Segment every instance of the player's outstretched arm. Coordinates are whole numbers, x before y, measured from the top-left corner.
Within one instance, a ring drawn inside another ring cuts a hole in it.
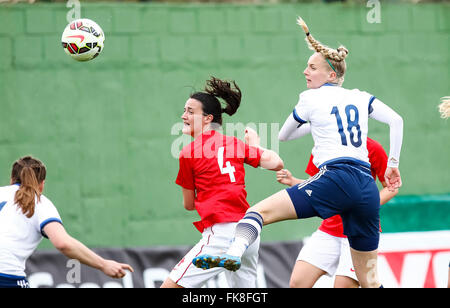
[[[283,125],[279,133],[278,138],[281,141],[287,141],[297,139],[302,137],[311,133],[311,128],[309,123],[305,123],[301,125],[296,121],[292,115],[293,114],[290,114]]]
[[[282,169],[278,171],[277,171],[276,175],[277,179],[278,182],[285,185],[292,186],[304,182],[304,180],[300,179],[294,177],[290,171],[286,169]]]
[[[389,189],[386,182],[381,182],[383,188],[384,189],[380,190],[380,205],[384,205],[385,204],[398,194],[398,189],[391,191]]]
[[[388,167],[386,170],[385,176],[387,187],[389,191],[394,192],[402,186],[402,182],[399,169],[397,168]]]
[[[256,131],[248,127],[245,130],[245,141],[248,145],[261,148],[263,151],[260,161],[260,167],[271,170],[276,171],[280,170],[285,166],[283,161],[276,152],[268,149],[262,148],[260,145],[260,139]]]
[[[80,242],[69,235],[61,224],[57,222],[51,222],[45,226],[43,230],[57,250],[58,250],[69,258],[77,260],[84,264],[102,271],[105,274],[113,278],[123,278],[126,274],[126,270],[133,272],[134,270],[130,265],[116,262],[112,260],[108,260],[104,259]]]

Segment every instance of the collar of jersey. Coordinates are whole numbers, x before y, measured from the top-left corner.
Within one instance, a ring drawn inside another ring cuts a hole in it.
[[[321,86],[338,86],[338,84],[328,83],[326,83]]]

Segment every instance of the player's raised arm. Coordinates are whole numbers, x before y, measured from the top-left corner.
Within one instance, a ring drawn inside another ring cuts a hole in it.
[[[260,139],[256,131],[248,127],[247,127],[245,131],[245,141],[248,145],[252,146],[257,147],[263,150],[260,161],[259,165],[263,168],[276,171],[281,170],[284,166],[284,162],[276,152],[272,150],[266,149],[260,146]]]
[[[57,249],[67,257],[73,259],[77,260],[84,264],[102,271],[104,274],[114,278],[122,278],[126,275],[126,271],[134,272],[134,270],[130,265],[121,263],[111,260],[107,260],[98,255],[88,248],[83,244],[69,235],[61,224],[57,222],[51,222],[46,225],[43,230],[56,249]]]
[[[389,125],[390,129],[390,149],[387,167],[385,175],[387,188],[392,192],[401,187],[402,183],[399,168],[398,170],[400,159],[400,154],[403,136],[403,121],[402,117],[389,107],[376,98],[371,105],[369,117]]]
[[[297,139],[311,133],[311,128],[309,123],[300,124],[299,122],[295,120],[293,113],[289,115],[281,129],[279,133],[278,139],[281,141],[287,141]]]

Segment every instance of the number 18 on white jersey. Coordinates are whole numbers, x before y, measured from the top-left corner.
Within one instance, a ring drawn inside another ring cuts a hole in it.
[[[314,164],[319,167],[325,163],[338,158],[345,158],[357,160],[361,162],[369,163],[368,154],[366,143],[368,131],[368,118],[372,102],[376,98],[368,93],[356,89],[350,90],[337,86],[333,86],[327,84],[317,89],[311,89],[301,93],[297,104],[293,112],[294,119],[301,124],[310,122],[312,135],[314,140],[314,147],[312,151],[314,158]]]

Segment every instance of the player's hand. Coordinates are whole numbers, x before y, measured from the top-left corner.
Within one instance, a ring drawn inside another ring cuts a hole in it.
[[[103,265],[101,269],[105,275],[106,275],[113,278],[122,278],[126,275],[126,271],[134,272],[134,270],[130,265],[116,262],[112,260],[105,260]]]
[[[276,177],[278,182],[285,185],[292,186],[293,184],[293,179],[292,175],[290,171],[286,169],[282,169],[276,172]]]
[[[387,167],[386,172],[385,171],[385,176],[387,187],[389,191],[393,192],[397,189],[399,189],[402,185],[402,183],[400,173],[398,168]]]
[[[259,146],[260,144],[260,138],[257,133],[256,131],[249,127],[246,127],[245,131],[245,135],[244,137],[245,143],[251,146]]]

